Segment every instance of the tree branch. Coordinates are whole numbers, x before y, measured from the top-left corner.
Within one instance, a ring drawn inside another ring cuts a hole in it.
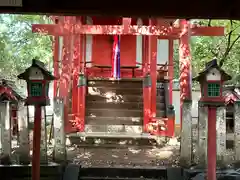
[[[211,23],[212,21],[213,20],[209,19],[208,24],[209,27],[211,27]]]
[[[232,27],[233,23],[232,19],[231,21],[230,19],[231,29],[228,35],[227,45],[226,50],[223,56],[220,61],[219,66],[222,67],[222,64],[223,66],[225,59],[226,61],[226,58],[228,55],[231,49],[230,50],[231,44],[231,39],[233,31]]]
[[[212,49],[210,49],[210,52],[216,57],[220,56],[219,55],[219,51],[216,52]],[[217,49],[218,49],[218,48],[217,47]]]

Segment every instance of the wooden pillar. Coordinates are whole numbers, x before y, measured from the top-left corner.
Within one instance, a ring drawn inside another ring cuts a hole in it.
[[[70,126],[71,126],[69,120],[68,113],[69,103],[68,88],[70,84],[69,85],[70,77],[70,73],[69,62],[70,64],[69,57],[69,37],[65,36],[64,38],[63,36],[63,53],[62,64],[62,68],[60,84],[60,97],[64,97],[64,112],[65,118],[64,116],[65,122],[65,129],[68,133],[69,132],[71,131]]]
[[[216,154],[217,149],[216,140],[216,125],[217,117],[216,119],[217,113],[217,107],[213,106],[208,106],[208,143],[207,154],[208,158],[207,169],[207,180],[216,180],[216,163],[217,157],[216,159],[217,152]]]
[[[21,164],[29,164],[30,162],[30,151],[29,134],[29,129],[28,124],[29,126],[28,117],[28,107],[23,105],[25,104],[21,102],[18,105],[18,124],[19,142],[19,148],[18,152],[19,162]]]
[[[54,75],[55,77],[59,77],[59,56],[60,58],[59,49],[60,49],[59,44],[59,36],[54,36],[53,51],[53,59]],[[58,94],[58,80],[54,80],[54,96],[55,98]],[[56,23],[57,25],[57,22]]]
[[[80,37],[79,35],[75,35],[74,38],[75,39],[74,44],[73,64],[73,69],[72,92],[72,112],[74,116],[75,120],[79,117],[78,114],[78,99],[79,101],[78,93],[78,89],[77,85],[78,85],[79,70],[80,60],[79,62],[80,50]]]
[[[67,36],[63,36],[62,61],[62,68],[60,76],[60,88],[59,96],[64,98],[64,108],[65,114],[64,112],[65,118],[65,129],[67,132],[71,132],[72,130],[72,126],[69,120],[70,120],[68,115],[69,113],[69,102],[70,98],[69,93],[69,89],[71,85],[71,81],[72,63],[71,55],[72,39],[72,35],[70,36],[65,35]],[[69,23],[70,25],[69,17],[65,17],[63,21],[65,23]]]
[[[74,85],[76,89],[76,94],[75,98],[73,93],[72,96],[76,101],[76,107],[77,115],[75,119],[78,131],[83,132],[85,129],[85,103],[86,87],[82,87],[80,88],[78,87],[78,83],[79,73],[84,73],[86,77],[85,67],[86,49],[86,35],[76,35],[75,48],[75,52],[74,67],[76,67],[76,72],[75,81]],[[83,18],[84,17],[76,17],[76,20],[77,24],[82,24]]]
[[[147,36],[143,36],[143,75],[144,79],[143,86],[143,95],[144,113],[144,120],[143,124],[144,128],[144,132],[148,132],[148,124],[150,120],[151,114],[151,83],[152,85],[151,77],[149,73],[150,73],[150,62],[148,56],[149,40]]]
[[[234,141],[235,157],[235,161],[240,161],[240,101],[236,101],[234,105],[234,137],[235,137]]]
[[[54,101],[54,160],[57,162],[62,162],[66,160],[66,138],[64,128],[64,102],[62,98],[55,98]]]
[[[0,125],[1,131],[1,143],[0,143],[2,151],[3,156],[11,156],[11,129],[10,112],[10,102],[8,101],[3,101],[5,102],[0,102],[0,119],[1,127]]]
[[[179,55],[180,75],[180,79],[179,77],[180,85],[180,114],[182,114],[183,108],[182,106],[185,99],[190,100],[192,99],[191,94],[192,83],[191,70],[191,64],[190,47],[189,43],[190,33],[190,23],[186,20],[180,20],[180,24],[181,32],[179,42]],[[183,120],[182,118],[185,116],[180,115],[181,119],[181,125]]]
[[[46,164],[48,160],[47,153],[47,135],[46,120],[46,108],[44,105],[42,108],[42,114],[41,112],[42,117],[41,126],[41,138],[40,153],[40,160],[41,164]]]
[[[188,21],[186,20],[180,20],[180,26],[181,30],[179,42],[179,46],[180,76],[179,80],[180,82],[180,107],[181,129],[181,161],[182,165],[187,166],[191,165],[192,149],[192,117],[191,113],[192,105],[191,88],[192,84],[191,69],[191,62],[189,42],[190,32],[190,25]]]
[[[199,102],[198,115],[198,140],[197,155],[196,155],[198,160],[199,166],[203,168],[206,168],[207,164],[207,145],[208,139],[207,141],[208,133],[208,107],[201,104],[201,102]]]
[[[226,134],[227,136],[226,129],[226,110],[225,106],[220,106],[222,107],[218,107],[216,111],[216,135],[217,153],[217,159],[218,163],[222,164],[224,161],[224,155],[226,151]]]
[[[74,118],[74,122],[77,117],[78,119],[78,98],[79,100],[78,93],[77,85],[78,79],[78,73],[79,75],[78,65],[76,63],[76,57],[74,57],[74,62],[73,73],[72,88],[72,98],[71,96],[72,102],[72,113]]]
[[[191,165],[192,155],[192,117],[191,113],[192,105],[192,101],[186,100],[183,101],[182,110],[182,122],[181,137],[181,141],[180,158],[180,162],[182,166],[187,167]]]
[[[92,35],[87,35],[83,34],[78,38],[80,38],[79,51],[79,58],[80,66],[79,70],[82,74],[83,72],[84,78],[88,79],[87,78],[88,75],[87,70],[87,57],[87,50],[91,47],[89,47],[86,45],[90,42],[92,42]],[[81,132],[84,132],[85,130],[85,118],[86,102],[87,89],[87,85],[79,87],[78,88],[78,95],[79,99],[78,106],[79,118],[77,123],[78,125],[77,129]],[[82,22],[80,23],[86,23],[86,18],[85,21],[82,17]]]
[[[169,53],[168,71],[169,83],[169,104],[172,105],[173,101],[172,103],[173,99],[172,97],[173,95],[173,86],[174,70],[174,64],[173,60],[174,50],[173,44],[174,40],[173,39],[169,39],[169,49],[168,47]]]
[[[40,180],[40,165],[41,159],[40,161],[41,155],[41,130],[42,110],[41,106],[37,105],[35,105],[34,108],[34,120],[33,137],[33,144],[32,161],[32,180]]]
[[[148,61],[150,64],[150,73],[152,82],[151,93],[151,117],[156,117],[156,106],[157,88],[157,37],[155,36],[148,36],[149,40],[148,49]],[[154,20],[150,20],[149,23],[149,25],[156,25],[156,21],[155,23]]]
[[[168,117],[167,125],[168,129],[166,133],[167,133],[166,136],[170,137],[174,137],[175,135],[175,113],[174,106],[170,105],[169,105],[167,109],[167,119]]]

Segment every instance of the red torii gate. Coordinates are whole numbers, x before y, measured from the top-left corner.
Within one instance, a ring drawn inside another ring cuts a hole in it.
[[[61,25],[47,24],[32,24],[32,31],[35,32],[56,36],[77,35],[81,34],[100,35],[139,35],[156,36],[160,39],[164,39],[169,38],[178,39],[180,34],[182,31],[182,27],[178,27],[168,26],[170,27],[152,25],[148,26],[134,25],[125,25],[127,24],[119,25],[88,25],[74,24],[66,23]],[[209,27],[193,25],[190,26],[191,30],[190,36],[222,36],[224,31],[223,27]],[[125,19],[127,18],[122,18]]]
[[[180,86],[181,106],[184,99],[191,100],[191,60],[189,44],[189,40],[191,36],[220,36],[224,35],[224,27],[209,27],[192,25],[186,20],[181,20],[178,27],[162,25],[159,21],[149,20],[149,26],[131,25],[131,18],[123,18],[122,25],[83,25],[83,17],[78,17],[74,18],[70,17],[65,17],[60,21],[59,19],[58,24],[32,24],[32,31],[35,33],[41,33],[47,35],[51,35],[55,36],[55,43],[54,62],[55,76],[61,76],[60,77],[60,97],[65,97],[65,112],[67,112],[68,102],[68,93],[67,88],[70,84],[70,78],[68,77],[73,71],[74,75],[73,81],[77,81],[78,74],[77,73],[84,68],[84,60],[80,52],[85,53],[84,49],[87,48],[81,43],[85,40],[84,35],[88,34],[93,35],[101,34],[112,35],[144,35],[143,44],[144,48],[143,53],[146,60],[143,64],[143,74],[149,71],[149,63],[152,81],[156,82],[156,55],[157,51],[156,46],[152,45],[159,39],[169,39],[170,48],[169,51],[169,70],[170,82],[169,91],[172,92],[173,64],[173,39],[180,39],[179,53],[180,55]],[[85,101],[80,97],[85,97],[85,90],[80,88],[77,89],[73,86],[73,91],[78,94],[78,98],[72,98],[73,112],[78,112],[80,115],[76,119],[80,124],[79,130],[84,131]],[[156,83],[151,83],[153,84],[151,92],[151,96],[148,98],[151,103],[151,107],[149,107],[151,113],[151,117],[154,117],[156,113]],[[62,73],[59,75],[58,68],[58,63],[59,55],[57,49],[59,49],[59,36],[63,36],[64,40],[64,49],[62,57]],[[73,69],[72,64],[77,68],[80,63],[83,65],[78,69]],[[170,104],[172,104],[172,95],[170,92]],[[68,50],[74,47],[74,52]],[[75,43],[73,37],[77,36]],[[56,82],[54,86],[56,90]]]

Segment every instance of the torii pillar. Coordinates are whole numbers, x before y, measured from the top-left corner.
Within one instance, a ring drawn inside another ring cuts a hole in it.
[[[180,22],[180,26],[181,30],[179,41],[179,63],[180,75],[179,79],[180,85],[180,105],[181,137],[181,164],[185,166],[189,166],[191,165],[192,143],[192,115],[191,117],[192,101],[191,88],[192,82],[191,84],[192,79],[191,74],[191,60],[190,53],[189,40],[190,39],[189,32],[190,34],[189,22],[185,20],[181,20]]]
[[[186,20],[180,20],[180,28],[181,30],[179,40],[179,53],[180,75],[179,79],[180,85],[180,104],[181,138],[181,161],[180,161],[182,166],[190,166],[192,162],[192,116],[191,112],[192,108],[192,76],[190,46],[189,42],[191,35],[197,36],[201,35],[202,36],[224,36],[224,28],[220,31],[216,30],[214,33],[214,29],[211,30],[207,27],[203,29],[199,29],[200,31],[196,33],[195,29],[199,27],[195,26],[191,26],[190,22]],[[201,119],[199,119],[199,123],[201,123]]]

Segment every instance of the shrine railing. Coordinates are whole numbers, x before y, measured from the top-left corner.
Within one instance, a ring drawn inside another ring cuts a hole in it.
[[[112,74],[112,66],[110,65],[100,64],[96,64],[91,61],[88,61],[80,64],[83,64],[82,69],[84,69],[84,71],[87,77],[92,77],[107,78],[111,78]],[[145,63],[138,63],[138,62],[134,65],[123,65],[120,67],[121,71],[121,77],[126,78],[142,78],[143,76],[143,69],[146,68]],[[167,80],[172,79],[168,77],[168,69],[169,65],[167,63],[165,64],[157,64],[157,80]],[[148,67],[147,67],[150,71],[150,64],[147,64]],[[91,64],[91,66],[88,66],[88,64]]]

